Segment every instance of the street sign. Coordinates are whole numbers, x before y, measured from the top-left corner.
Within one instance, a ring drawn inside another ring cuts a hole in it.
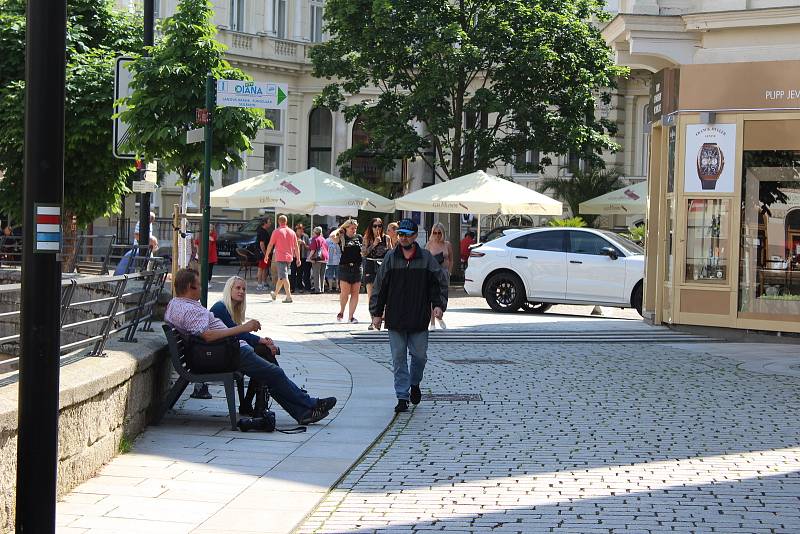
[[[59,253],[61,250],[61,207],[58,205],[51,205],[35,203],[36,238],[34,252],[37,253]]]
[[[133,58],[127,57],[119,57],[115,59],[114,113],[115,117],[113,120],[113,155],[119,159],[136,159],[136,154],[121,150],[121,146],[127,141],[129,126],[116,115],[126,110],[128,106],[122,106],[115,104],[120,98],[129,97],[132,92],[130,88],[131,74],[129,70],[129,65],[133,62]]]
[[[186,143],[190,144],[202,142],[204,141],[205,128],[197,128],[199,129],[188,130],[186,136]]]
[[[196,108],[196,112],[195,123],[198,125],[204,125],[208,124],[209,118],[209,111],[204,108]]]
[[[156,191],[157,185],[155,182],[144,180],[137,180],[132,182],[132,191],[135,193],[152,193]]]
[[[144,174],[144,180],[151,183],[156,184],[157,182],[157,162],[148,162]]]
[[[288,84],[264,83],[235,80],[218,80],[216,106],[224,106],[267,109],[287,109],[288,93]]]

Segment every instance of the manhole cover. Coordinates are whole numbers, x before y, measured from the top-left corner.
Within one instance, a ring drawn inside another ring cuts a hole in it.
[[[482,401],[482,398],[480,394],[460,394],[457,393],[453,394],[422,394],[422,400],[431,401],[465,402],[470,401]]]
[[[462,365],[478,364],[491,365],[512,365],[515,363],[513,361],[502,359],[446,359],[445,361],[453,364]]]

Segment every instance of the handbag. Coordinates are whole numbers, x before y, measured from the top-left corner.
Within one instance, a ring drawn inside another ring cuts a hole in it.
[[[240,356],[239,343],[236,337],[230,336],[209,343],[199,336],[191,336],[188,341],[188,366],[191,372],[199,374],[230,372],[240,368]]]

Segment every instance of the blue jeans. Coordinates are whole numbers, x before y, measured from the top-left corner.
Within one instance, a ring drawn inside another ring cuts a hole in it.
[[[312,398],[289,379],[281,368],[263,359],[256,354],[252,346],[247,345],[240,347],[240,371],[246,375],[259,381],[267,386],[270,394],[280,406],[284,408],[295,420],[299,421],[309,414],[316,404],[317,399]]]
[[[427,330],[415,332],[388,330],[393,369],[395,391],[398,399],[409,400],[410,385],[419,385],[423,377],[423,373],[427,358],[428,334]],[[408,359],[409,353],[411,357],[410,365]]]

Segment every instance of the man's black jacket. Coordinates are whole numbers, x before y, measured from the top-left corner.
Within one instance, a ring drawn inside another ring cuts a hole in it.
[[[406,260],[399,245],[385,257],[377,273],[372,292],[369,307],[371,316],[383,316],[387,329],[413,332],[427,330],[431,316],[431,306],[446,310],[448,298],[448,286],[447,275],[428,250],[422,249],[415,241],[414,246],[414,255],[411,260]]]

